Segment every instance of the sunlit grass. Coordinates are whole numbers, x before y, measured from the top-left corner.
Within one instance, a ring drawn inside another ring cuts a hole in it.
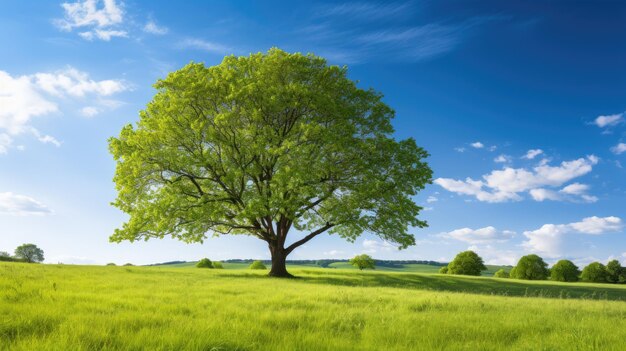
[[[622,286],[541,282],[524,282],[486,278],[468,278],[439,275],[318,269],[290,269],[301,278],[289,280],[268,278],[261,272],[245,270],[145,267],[99,267],[2,263],[0,269],[0,349],[11,350],[343,350],[623,350],[626,344],[626,289]]]

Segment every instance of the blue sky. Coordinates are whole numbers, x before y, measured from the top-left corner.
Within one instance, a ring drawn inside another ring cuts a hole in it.
[[[139,264],[176,260],[270,257],[264,242],[243,236],[212,238],[201,244],[185,244],[166,239],[137,243],[110,244],[107,237],[127,218],[108,204],[116,197],[112,180],[115,165],[107,150],[107,138],[117,135],[123,125],[137,121],[139,112],[154,94],[152,83],[191,61],[218,64],[226,54],[246,55],[276,46],[291,52],[312,52],[327,58],[331,64],[348,65],[350,77],[362,87],[380,90],[398,115],[394,121],[398,138],[412,137],[432,154],[429,160],[436,181],[414,199],[425,208],[421,216],[429,222],[430,228],[414,230],[418,245],[402,251],[367,234],[350,244],[332,236],[319,237],[293,253],[291,259],[346,258],[363,251],[381,259],[418,259],[449,260],[458,252],[471,247],[491,263],[511,264],[524,253],[537,253],[551,262],[566,257],[580,264],[616,258],[626,262],[626,169],[626,44],[626,5],[615,2],[593,3],[554,2],[544,3],[487,1],[481,2],[414,1],[402,2],[253,2],[108,0],[69,2],[0,2],[0,185],[0,251],[11,251],[21,243],[32,242],[44,249],[47,262],[82,263],[131,262]]]

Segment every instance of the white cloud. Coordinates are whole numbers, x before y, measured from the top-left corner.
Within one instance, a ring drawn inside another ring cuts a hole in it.
[[[513,251],[495,247],[491,245],[477,246],[479,245],[472,245],[467,248],[473,251],[483,258],[485,263],[491,265],[515,265],[521,256],[519,252],[515,252]]]
[[[599,116],[594,120],[594,124],[601,128],[613,126],[617,125],[624,122],[623,113],[619,113],[619,114],[608,115],[604,116]]]
[[[456,151],[462,153],[466,151],[467,150],[463,147],[457,147],[453,149]]]
[[[502,154],[494,158],[494,162],[499,163],[510,163],[512,159],[511,156],[503,154]]]
[[[152,34],[158,35],[162,35],[167,34],[169,30],[165,27],[159,26],[152,20],[151,20],[147,22],[143,28],[143,31]]]
[[[439,201],[438,200],[438,198],[434,196],[429,196],[426,201],[427,203],[431,203]]]
[[[535,158],[537,156],[541,154],[543,154],[543,150],[539,149],[530,149],[532,150],[528,150],[527,152],[522,158],[531,160]]]
[[[61,5],[65,12],[64,19],[58,19],[53,22],[60,28],[65,31],[70,31],[79,28],[88,30],[79,32],[79,35],[86,40],[92,40],[96,38],[103,40],[108,41],[113,37],[126,37],[128,33],[124,30],[119,28],[123,23],[124,19],[124,12],[121,3],[117,4],[115,0],[86,0],[73,3],[64,3]]]
[[[623,224],[621,219],[613,216],[601,218],[601,217],[594,216],[585,218],[581,221],[567,224],[546,224],[536,230],[530,231],[525,231],[524,234],[528,239],[521,244],[528,250],[544,254],[550,257],[560,257],[564,235],[569,234],[576,234],[599,235],[610,232],[617,232],[623,229]]]
[[[363,248],[364,248],[363,252],[373,254],[381,252],[389,252],[397,248],[392,244],[386,241],[382,241],[365,239],[362,244]]]
[[[610,149],[615,154],[619,155],[625,152],[626,152],[626,143],[620,143]]]
[[[221,54],[227,54],[232,52],[232,48],[230,48],[221,44],[217,43],[194,38],[190,38],[183,41],[180,45],[183,48],[187,48],[200,50],[212,53]]]
[[[518,201],[523,198],[519,194],[528,192],[537,201],[556,198],[553,194],[548,192],[543,188],[554,187],[559,187],[571,180],[584,175],[592,171],[593,165],[597,164],[599,159],[592,155],[585,158],[563,162],[558,166],[552,166],[543,163],[531,169],[505,167],[501,170],[495,170],[488,174],[482,176],[483,180],[475,180],[467,177],[464,181],[447,178],[438,178],[434,182],[449,191],[459,194],[474,196],[480,201],[495,202]]]
[[[99,112],[99,111],[96,107],[90,106],[86,106],[81,109],[80,112],[84,117],[92,117],[98,114]]]
[[[589,186],[585,184],[577,183],[573,183],[569,185],[560,190],[560,192],[567,194],[576,195],[581,195],[585,193],[589,190]]]
[[[440,234],[441,237],[450,238],[465,242],[472,244],[486,243],[501,242],[506,241],[514,236],[515,232],[507,230],[499,231],[491,225],[480,229],[463,228]]]
[[[107,96],[130,89],[125,82],[118,80],[109,80],[95,81],[89,78],[88,74],[77,70],[71,67],[65,69],[51,73],[39,73],[14,77],[5,72],[0,70],[0,123],[0,153],[6,153],[11,146],[13,137],[20,134],[29,133],[34,136],[40,141],[59,146],[60,142],[51,136],[43,134],[30,125],[33,118],[59,112],[58,101],[67,97],[80,98],[90,95],[97,97]]]
[[[40,202],[30,197],[9,192],[0,193],[0,214],[5,215],[23,216],[32,215],[41,215],[48,214],[52,212],[49,208]]]
[[[470,146],[477,149],[481,149],[484,148],[484,144],[479,141],[473,143],[471,143]]]

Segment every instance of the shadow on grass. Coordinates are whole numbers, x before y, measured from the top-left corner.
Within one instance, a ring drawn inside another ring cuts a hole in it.
[[[295,273],[299,281],[314,284],[325,284],[347,286],[372,287],[388,287],[436,291],[457,292],[477,294],[526,297],[566,298],[626,301],[626,289],[618,286],[606,285],[606,286],[560,283],[545,281],[536,281],[530,282],[517,280],[499,279],[480,277],[470,277],[442,275],[399,273],[350,272],[316,271],[302,270]]]

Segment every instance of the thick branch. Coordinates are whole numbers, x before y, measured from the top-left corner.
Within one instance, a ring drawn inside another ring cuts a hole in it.
[[[334,226],[334,224],[328,223],[326,225],[312,232],[300,240],[297,241],[292,244],[285,250],[286,254],[288,254],[296,248],[304,244],[316,236],[320,234],[321,234]]]

